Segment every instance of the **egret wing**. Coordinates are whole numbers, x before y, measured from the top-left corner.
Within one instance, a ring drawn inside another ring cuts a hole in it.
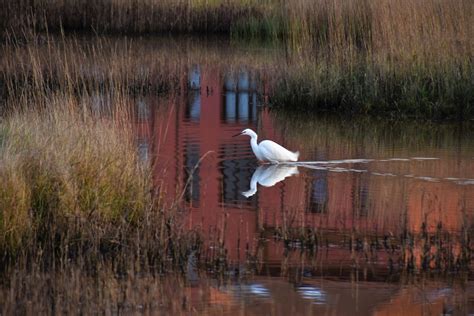
[[[296,161],[297,161],[298,157],[298,153],[294,153],[288,150],[282,146],[272,141],[268,140],[263,140],[259,145],[259,149],[266,159],[272,162]]]

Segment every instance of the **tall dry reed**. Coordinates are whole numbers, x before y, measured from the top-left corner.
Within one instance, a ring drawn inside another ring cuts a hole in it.
[[[473,55],[472,16],[473,5],[469,0],[445,1],[417,0],[376,1],[372,0],[331,1],[325,0],[284,2],[275,0],[223,1],[202,1],[156,2],[152,1],[115,1],[93,4],[79,1],[53,2],[5,2],[8,20],[5,29],[7,37],[14,33],[16,39],[32,32],[62,30],[92,30],[102,32],[143,33],[164,32],[230,33],[233,38],[278,40],[286,44],[288,51],[288,61],[271,66],[277,86],[275,104],[288,109],[326,111],[400,118],[409,117],[436,119],[470,119],[473,115]],[[170,68],[168,60],[155,67],[156,61],[150,59],[150,67],[139,65],[131,47],[117,47],[108,54],[125,57],[108,59],[99,64],[112,67],[104,73],[111,74],[118,69],[129,69],[121,83],[129,90],[144,91]],[[40,71],[52,78],[50,84],[61,84],[71,80],[76,88],[84,85],[76,74],[93,71],[82,66],[87,59],[96,56],[97,52],[108,48],[99,46],[92,51],[82,51],[75,70],[64,69],[73,76],[65,80],[51,71]],[[161,85],[166,85],[157,90],[164,90],[170,81],[161,76]],[[18,61],[6,67],[17,73]],[[33,70],[27,78],[9,77],[24,81],[36,75]],[[65,62],[67,55],[57,57]],[[38,56],[34,49],[31,56]],[[149,71],[158,68],[158,73]],[[72,12],[83,12],[79,16]],[[155,83],[150,87],[161,87]]]
[[[35,229],[50,229],[38,226],[64,222],[87,221],[101,223],[120,221],[133,223],[145,213],[152,205],[150,193],[151,184],[148,167],[139,162],[130,129],[123,125],[125,120],[106,119],[94,117],[89,111],[82,109],[73,99],[57,97],[48,100],[43,108],[27,109],[11,114],[2,122],[3,144],[1,152],[1,172],[3,180],[1,186],[2,245],[14,247],[21,244],[24,235]]]
[[[43,30],[57,31],[61,29],[79,31],[117,33],[166,33],[170,32],[179,33],[228,33],[233,23],[242,18],[260,15],[261,5],[254,1],[228,0],[193,1],[181,0],[177,1],[167,0],[157,1],[151,0],[129,1],[116,0],[96,2],[84,1],[20,1],[2,0],[3,14],[3,30],[12,31],[18,31],[25,27]]]
[[[114,100],[114,107],[103,112],[91,111],[92,105],[68,95],[55,94],[44,98],[41,104],[28,105],[18,104],[18,110],[9,112],[0,124],[1,135],[0,164],[0,246],[2,263],[19,262],[32,258],[35,264],[48,267],[78,259],[86,261],[87,267],[92,269],[100,258],[112,257],[117,264],[121,262],[124,267],[135,264],[151,266],[161,271],[183,267],[187,259],[187,252],[199,246],[198,236],[183,230],[176,208],[163,209],[155,199],[158,194],[153,187],[149,162],[140,160],[132,128],[132,115],[117,96]]]
[[[443,119],[449,118],[468,119],[473,116],[473,57],[472,14],[473,6],[471,1],[401,1],[328,1],[322,0],[317,2],[297,1],[286,8],[290,20],[288,32],[289,43],[305,57],[287,72],[277,89],[276,104],[288,109],[308,110],[376,115],[386,117],[409,117]]]

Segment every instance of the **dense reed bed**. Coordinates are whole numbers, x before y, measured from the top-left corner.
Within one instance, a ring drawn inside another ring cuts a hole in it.
[[[143,1],[104,1],[93,3],[86,1],[33,1],[35,2],[2,0],[4,9],[4,29],[17,30],[25,26],[43,30],[48,29],[52,31],[61,29],[77,31],[117,33],[169,33],[229,33],[233,24],[242,19],[253,17],[260,17],[264,14],[265,2],[224,0],[199,1],[187,1],[183,0],[175,1],[168,0],[162,1],[147,0]]]
[[[282,78],[276,84],[272,101],[276,107],[289,111],[329,113],[340,116],[357,115],[368,115],[386,119],[405,119],[409,118],[439,120],[471,120],[474,115],[473,102],[474,98],[472,81],[474,68],[470,59],[444,62],[432,61],[393,61],[388,58],[382,61],[350,61],[323,57],[312,63],[302,63],[286,70],[277,78]]]
[[[274,103],[283,108],[291,110],[359,114],[393,118],[404,118],[408,117],[438,119],[470,119],[474,116],[473,103],[473,82],[474,70],[472,58],[474,52],[471,26],[474,22],[471,13],[473,9],[472,2],[462,0],[453,2],[441,1],[325,1],[296,1],[282,11],[289,19],[286,38],[290,47],[302,52],[305,58],[285,71],[277,85]]]
[[[289,58],[286,63],[276,64],[271,67],[276,76],[273,102],[275,106],[290,110],[368,115],[392,118],[419,118],[441,120],[447,119],[468,120],[473,117],[473,39],[471,26],[474,22],[472,16],[473,6],[470,0],[458,0],[453,3],[446,1],[416,0],[378,1],[369,0],[334,1],[320,0],[312,2],[298,1],[288,4],[277,0],[233,1],[113,1],[91,4],[85,1],[58,1],[15,2],[5,0],[4,34],[8,38],[12,33],[17,37],[32,31],[90,31],[102,33],[194,33],[207,35],[221,33],[243,42],[277,41],[286,46]]]
[[[87,269],[94,269],[96,263],[107,258],[114,258],[113,263],[124,268],[135,264],[151,266],[159,271],[184,267],[188,252],[200,245],[192,232],[185,232],[180,225],[179,216],[175,208],[163,209],[154,197],[159,196],[152,184],[150,165],[140,160],[130,124],[132,115],[120,103],[120,98],[114,99],[115,107],[106,113],[98,113],[90,110],[90,104],[79,102],[71,96],[57,95],[44,98],[40,105],[37,97],[33,109],[31,104],[17,104],[19,110],[9,112],[0,124],[1,135],[0,162],[0,248],[2,267],[8,267],[8,262],[43,267],[47,269],[80,259],[86,263]]]
[[[370,0],[330,1],[326,0],[285,2],[273,0],[155,1],[148,0],[138,1],[114,1],[100,2],[92,4],[86,1],[13,1],[3,0],[4,32],[20,34],[26,30],[45,31],[73,30],[78,31],[85,30],[97,32],[142,33],[185,31],[195,31],[200,34],[231,33],[237,37],[256,37],[282,39],[293,47],[300,49],[319,49],[325,46],[329,47],[331,55],[357,54],[361,49],[372,55],[382,50],[390,54],[393,59],[403,57],[413,58],[423,60],[428,57],[440,58],[449,60],[460,56],[464,61],[472,55],[472,40],[471,31],[473,5],[469,0],[445,1],[417,0],[377,1]]]
[[[0,48],[2,53],[0,57],[0,80],[4,98],[17,99],[19,95],[32,97],[58,91],[66,92],[71,95],[93,95],[100,92],[121,93],[128,95],[136,95],[170,93],[183,93],[188,84],[187,77],[191,70],[196,67],[213,71],[236,73],[244,68],[256,75],[282,59],[281,53],[269,50],[255,51],[250,54],[243,54],[221,37],[212,39],[180,37],[175,39],[166,37],[152,38],[89,37],[75,36],[49,36],[32,32],[27,34],[24,41],[16,37],[10,37]]]
[[[438,49],[452,48],[454,42],[465,47],[463,41],[469,38],[469,25],[471,17],[472,3],[466,0],[458,0],[453,3],[445,1],[418,0],[376,1],[371,0],[331,1],[326,0],[310,1],[299,0],[289,3],[277,0],[233,0],[155,1],[151,0],[131,1],[103,1],[92,4],[86,1],[16,1],[2,0],[3,30],[11,32],[22,32],[25,28],[51,31],[62,30],[127,33],[187,32],[208,33],[231,33],[237,36],[285,39],[297,46],[328,43],[332,48],[342,48],[361,47],[366,48],[387,46],[391,49],[406,51],[407,48],[429,45]]]
[[[116,41],[105,39],[97,39],[87,44],[80,38],[50,37],[29,33],[25,44],[18,43],[15,38],[10,38],[2,48],[1,69],[3,85],[5,89],[4,97],[16,96],[41,97],[54,91],[66,92],[70,95],[92,95],[98,92],[114,92],[129,94],[160,93],[177,87],[176,77],[163,77],[167,75],[179,74],[179,64],[166,64],[164,55],[156,58],[151,54],[142,54],[136,49],[133,41]]]

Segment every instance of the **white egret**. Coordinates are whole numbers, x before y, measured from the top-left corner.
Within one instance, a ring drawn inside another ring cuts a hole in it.
[[[296,166],[284,165],[260,165],[254,172],[251,179],[250,184],[250,190],[240,193],[247,198],[254,195],[257,191],[257,183],[263,186],[268,187],[274,186],[277,183],[284,180],[284,179],[293,175],[298,174],[298,169]]]
[[[268,161],[272,163],[291,162],[296,162],[299,156],[299,152],[292,152],[288,150],[280,145],[274,142],[269,140],[265,140],[258,143],[257,142],[258,135],[254,131],[250,129],[246,129],[241,132],[233,136],[234,137],[242,135],[247,135],[251,137],[250,143],[253,152],[259,161]]]

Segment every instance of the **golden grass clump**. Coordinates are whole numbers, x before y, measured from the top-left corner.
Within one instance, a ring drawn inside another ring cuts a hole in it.
[[[70,223],[83,223],[100,226],[112,223],[134,223],[152,206],[150,168],[139,160],[132,133],[125,119],[109,118],[101,118],[82,108],[70,97],[61,97],[55,96],[47,101],[51,102],[43,109],[25,109],[11,114],[1,122],[2,138],[2,146],[0,152],[0,173],[2,180],[0,187],[0,247],[18,247],[35,233],[58,230],[67,230]],[[95,230],[90,233],[96,238],[99,230]],[[83,230],[80,235],[88,235],[87,230]],[[115,115],[125,117],[119,110]],[[56,227],[44,227],[49,224]]]

